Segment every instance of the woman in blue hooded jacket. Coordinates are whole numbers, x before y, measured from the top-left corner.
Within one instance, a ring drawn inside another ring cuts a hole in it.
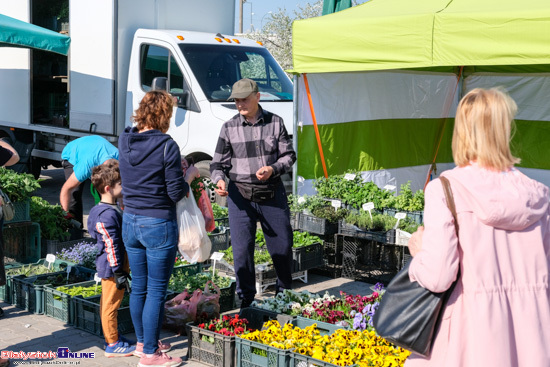
[[[174,105],[172,97],[167,92],[158,90],[146,93],[133,117],[136,126],[126,128],[119,140],[119,162],[124,199],[124,208],[122,236],[125,244],[132,274],[132,291],[130,297],[130,310],[137,338],[136,355],[140,356],[140,366],[178,366],[181,362],[180,358],[167,356],[164,352],[168,348],[158,341],[163,318],[164,303],[169,279],[171,275],[177,250],[178,234],[176,215],[176,203],[189,193],[189,183],[200,174],[194,166],[187,169],[185,178],[182,171],[180,150],[176,142],[167,134]]]

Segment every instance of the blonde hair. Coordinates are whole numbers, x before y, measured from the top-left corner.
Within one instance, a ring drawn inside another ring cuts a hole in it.
[[[499,171],[505,171],[521,160],[513,156],[510,150],[510,142],[514,128],[513,119],[517,111],[517,105],[507,93],[498,88],[486,89],[476,88],[465,95],[459,103],[456,115],[452,141],[453,158],[456,165],[462,167],[468,165],[470,161],[476,161],[482,167]]]
[[[164,90],[156,90],[147,92],[141,101],[137,110],[132,118],[136,125],[137,129],[140,130],[147,128],[155,129],[165,133],[168,131],[173,110],[174,104],[172,96]]]

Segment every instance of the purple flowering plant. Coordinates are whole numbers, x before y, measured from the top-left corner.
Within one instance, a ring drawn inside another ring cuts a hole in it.
[[[95,261],[98,251],[96,243],[81,242],[76,244],[72,247],[68,249],[64,248],[59,252],[56,253],[56,258],[59,259],[73,262],[84,267],[91,269],[95,269]]]
[[[353,329],[362,331],[365,330],[371,331],[374,330],[373,323],[373,317],[375,313],[379,306],[380,302],[384,290],[383,283],[377,283],[374,287],[374,292],[369,298],[369,302],[359,311],[352,311],[351,314],[353,317]]]

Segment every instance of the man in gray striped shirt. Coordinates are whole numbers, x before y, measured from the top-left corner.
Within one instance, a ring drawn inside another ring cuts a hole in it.
[[[242,79],[234,84],[230,98],[234,100],[239,113],[223,124],[210,169],[212,181],[217,184],[216,192],[221,196],[228,196],[228,206],[238,295],[241,300],[241,308],[248,307],[256,295],[254,259],[255,235],[258,220],[262,227],[266,241],[267,248],[272,258],[277,276],[276,292],[291,288],[293,267],[292,252],[293,236],[289,216],[289,209],[285,191],[280,175],[289,172],[297,157],[281,117],[264,110],[259,104],[260,96],[256,82],[250,79]],[[226,189],[226,177],[230,181]]]

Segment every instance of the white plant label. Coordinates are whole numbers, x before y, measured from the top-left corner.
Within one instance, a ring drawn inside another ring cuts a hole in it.
[[[302,196],[300,196],[297,201],[298,204],[302,204],[306,202],[306,199]]]
[[[373,202],[367,202],[369,203],[364,203],[362,206],[363,210],[368,211],[371,220],[372,222],[372,212],[371,212],[374,208],[375,206]]]
[[[375,206],[373,202],[367,202],[369,203],[364,203],[362,206],[363,210],[368,211],[370,211],[375,208]]]
[[[331,205],[336,209],[334,210],[338,210],[341,206],[341,201],[339,200],[331,200]]]
[[[97,272],[96,274],[95,272],[94,276],[94,280],[96,283],[96,284],[100,282],[101,282],[102,278],[99,277]]]
[[[50,269],[51,264],[53,264],[54,263],[56,259],[55,255],[51,254],[47,254],[46,258],[46,262],[48,262],[48,269]]]
[[[224,253],[219,252],[215,252],[211,255],[210,259],[215,261],[219,261],[220,260],[224,257]]]
[[[300,176],[298,176],[297,179],[298,182],[303,183],[304,183],[305,179],[304,177]]]
[[[344,175],[344,179],[350,181],[354,180],[356,176],[356,175],[351,173],[347,173]]]
[[[406,213],[400,212],[399,212],[395,214],[395,218],[397,219],[396,225],[395,225],[394,229],[397,229],[399,225],[400,220],[406,218]]]
[[[396,189],[396,186],[388,184],[389,185],[384,186],[384,189],[390,191],[392,191]]]
[[[66,273],[67,271],[67,280],[69,280],[69,276],[72,269],[72,265],[68,265],[67,268]]]

